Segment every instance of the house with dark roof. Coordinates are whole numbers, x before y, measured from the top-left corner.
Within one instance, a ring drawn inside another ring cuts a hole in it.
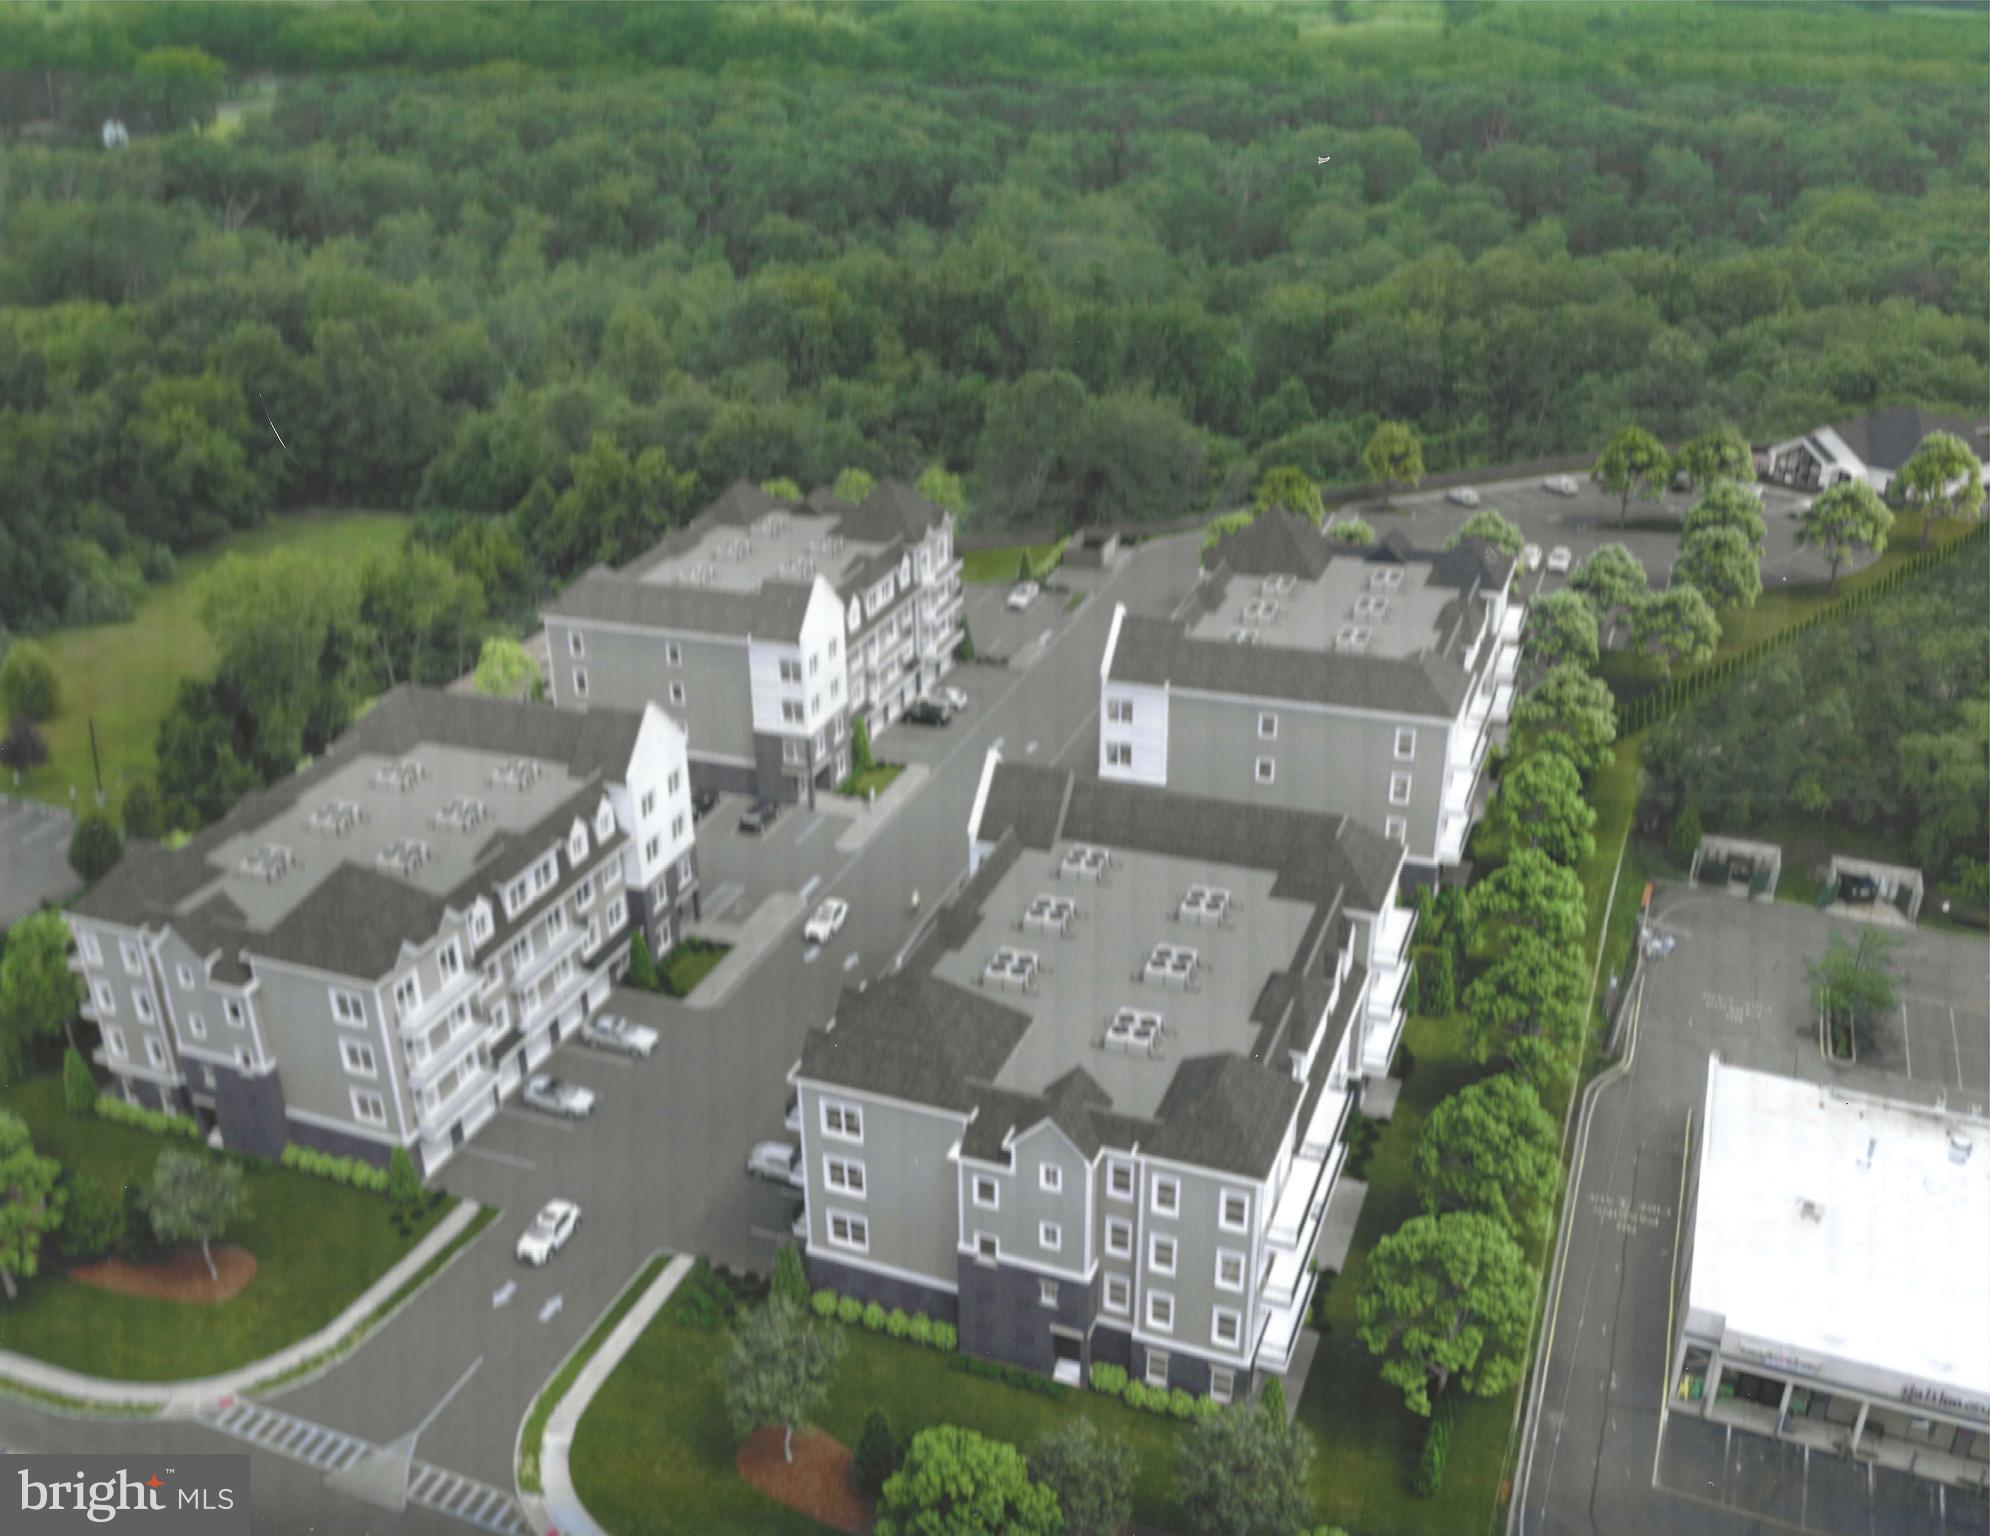
[[[1434,869],[1462,858],[1492,732],[1511,712],[1523,609],[1511,592],[1513,562],[1477,539],[1440,550],[1418,549],[1398,530],[1367,549],[1330,541],[1304,517],[1275,508],[1224,536],[1205,554],[1200,582],[1185,611],[1169,619],[1115,611],[1101,666],[1100,775],[1112,781],[1166,787],[1267,808],[1307,809],[1348,816],[1402,843],[1413,865]]]
[[[852,770],[852,731],[860,719],[875,737],[952,668],[965,604],[951,515],[897,481],[884,480],[854,506],[821,489],[799,502],[776,499],[744,480],[733,485],[699,516],[620,569],[593,568],[545,605],[551,694],[560,707],[639,709],[653,700],[687,728],[695,786],[794,801],[834,785]]]
[[[1078,1382],[1095,1363],[1117,1364],[1147,1382],[1232,1401],[1291,1369],[1319,1269],[1339,1266],[1328,1220],[1372,1037],[1399,1030],[1413,909],[1396,905],[1403,847],[1345,816],[1204,798],[1005,762],[990,752],[969,819],[969,878],[898,972],[843,994],[832,1022],[809,1033],[791,1076],[801,1140],[807,1261],[813,1285],[956,1322],[964,1351]]]
[[[567,715],[548,707],[406,686],[393,690],[306,768],[244,800],[182,847],[137,846],[66,911],[87,993],[81,1012],[100,1032],[96,1056],[131,1102],[193,1114],[223,1145],[274,1158],[288,1142],[383,1164],[401,1146],[425,1173],[437,1169],[607,997],[639,931],[659,954],[699,902],[685,734],[660,708]]]
[[[1884,497],[1898,472],[1926,436],[1939,431],[1959,437],[1981,464],[1990,449],[1990,418],[1926,412],[1911,406],[1897,405],[1839,423],[1820,426],[1804,434],[1770,446],[1765,457],[1765,479],[1799,491],[1820,491],[1841,483],[1864,482]]]

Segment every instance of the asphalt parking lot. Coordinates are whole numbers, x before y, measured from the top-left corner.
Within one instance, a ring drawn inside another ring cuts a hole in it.
[[[1604,544],[1623,543],[1642,562],[1655,589],[1666,587],[1678,555],[1680,526],[1695,497],[1671,492],[1658,502],[1634,499],[1620,526],[1618,498],[1577,473],[1578,494],[1566,498],[1545,490],[1540,478],[1479,484],[1480,508],[1464,508],[1447,501],[1445,491],[1419,492],[1395,498],[1388,513],[1366,508],[1361,513],[1380,533],[1399,524],[1409,527],[1417,544],[1440,544],[1476,510],[1490,508],[1500,511],[1546,552],[1560,545],[1569,548],[1577,564]],[[1797,522],[1791,512],[1809,499],[1776,486],[1762,485],[1766,534],[1761,564],[1765,592],[1790,583],[1820,582],[1828,578],[1828,564],[1820,554],[1795,544]],[[1562,580],[1549,574],[1543,570],[1523,576],[1523,593],[1554,589]],[[1848,560],[1840,574],[1847,574],[1866,562]]]
[[[1550,1278],[1552,1300],[1537,1411],[1530,1414],[1509,1528],[1530,1536],[1622,1532],[1738,1536],[1781,1530],[1836,1536],[1990,1536],[1990,1499],[1669,1413],[1665,1395],[1673,1258],[1680,1228],[1687,1123],[1703,1105],[1707,1056],[1715,1051],[1732,1063],[1929,1103],[1942,1094],[1954,1107],[1989,1105],[1990,1015],[1983,1007],[1990,941],[1920,930],[1906,936],[1896,959],[1905,1003],[1896,1065],[1890,1047],[1847,1069],[1823,1061],[1804,967],[1837,932],[1856,940],[1859,924],[1797,905],[1754,903],[1666,884],[1654,899],[1654,928],[1678,936],[1673,955],[1643,967],[1623,1069],[1600,1080],[1591,1121],[1578,1142],[1563,1267]]]
[[[0,930],[32,912],[45,902],[61,901],[79,888],[81,883],[66,860],[74,820],[66,810],[32,801],[0,798]]]

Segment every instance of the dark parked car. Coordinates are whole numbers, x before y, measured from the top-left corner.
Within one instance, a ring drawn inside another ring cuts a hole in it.
[[[954,713],[948,706],[932,699],[922,698],[909,705],[902,717],[906,722],[919,725],[940,727],[949,724]]]
[[[739,822],[739,830],[744,833],[760,834],[772,825],[778,817],[780,809],[779,803],[770,799],[761,799],[750,806],[742,815]]]
[[[1840,899],[1848,903],[1867,904],[1877,901],[1880,893],[1878,880],[1868,876],[1847,874],[1840,877],[1839,892]]]
[[[694,822],[700,821],[714,809],[719,799],[718,791],[710,789],[699,789],[694,792],[692,799]]]

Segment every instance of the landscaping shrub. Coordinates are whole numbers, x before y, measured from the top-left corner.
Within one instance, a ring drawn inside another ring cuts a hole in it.
[[[868,1331],[881,1332],[885,1325],[887,1313],[880,1303],[873,1301],[864,1307],[861,1316],[861,1322]]]
[[[79,1118],[88,1118],[95,1112],[99,1090],[89,1065],[82,1053],[72,1046],[65,1050],[63,1068],[63,1087],[65,1108],[70,1115]]]
[[[98,1118],[153,1134],[173,1136],[197,1142],[202,1137],[198,1123],[189,1116],[168,1113],[132,1104],[114,1094],[102,1093],[95,1100],[95,1112]]]
[[[968,1374],[992,1380],[1046,1397],[1061,1398],[1070,1390],[1042,1374],[1022,1368],[967,1355],[956,1355],[949,1368]]]
[[[886,1332],[893,1338],[902,1339],[907,1338],[910,1327],[910,1316],[901,1308],[893,1308],[885,1319]]]
[[[1448,1403],[1440,1400],[1428,1426],[1418,1460],[1413,1486],[1413,1490],[1418,1497],[1431,1498],[1441,1491],[1451,1431],[1452,1412]]]
[[[853,1453],[852,1476],[857,1492],[873,1499],[881,1493],[885,1481],[897,1471],[903,1454],[903,1448],[891,1428],[889,1420],[881,1409],[873,1407],[865,1415]]]
[[[1379,1129],[1376,1123],[1357,1111],[1350,1119],[1347,1134],[1347,1150],[1344,1162],[1344,1176],[1358,1178],[1362,1177],[1379,1137]]]
[[[827,1320],[836,1313],[838,1306],[838,1297],[833,1290],[824,1288],[815,1291],[809,1300],[816,1317]]]
[[[390,1169],[380,1168],[361,1159],[337,1156],[294,1143],[287,1143],[278,1161],[284,1168],[342,1186],[356,1188],[373,1193],[390,1193],[392,1181]],[[410,1206],[419,1202],[421,1193],[420,1183],[416,1178]],[[414,1176],[411,1161],[408,1166],[409,1176]]]
[[[909,1327],[909,1337],[911,1341],[930,1348],[934,1343],[935,1335],[935,1321],[924,1314],[917,1314],[911,1317]]]
[[[933,1325],[932,1347],[945,1352],[955,1351],[958,1345],[958,1337],[957,1328],[951,1324],[935,1321]]]
[[[837,1306],[837,1313],[839,1320],[847,1324],[858,1322],[863,1315],[863,1305],[857,1298],[845,1296],[839,1299]]]
[[[677,1326],[706,1333],[722,1331],[729,1323],[736,1309],[736,1301],[731,1287],[711,1269],[708,1261],[700,1258],[681,1284],[671,1303],[672,1319]]]
[[[1127,1384],[1128,1374],[1124,1367],[1102,1362],[1096,1362],[1091,1366],[1090,1379],[1092,1389],[1107,1395],[1117,1396],[1122,1394]]]
[[[1421,952],[1418,967],[1418,998],[1422,1012],[1433,1017],[1450,1013],[1456,1006],[1456,968],[1453,943],[1447,937],[1446,941]]]
[[[392,1203],[398,1208],[406,1210],[417,1204],[422,1196],[422,1183],[405,1148],[396,1146],[392,1151],[387,1172],[387,1189]]]
[[[1185,1388],[1176,1387],[1172,1390],[1168,1397],[1167,1410],[1174,1418],[1186,1420],[1192,1412],[1195,1399]]]
[[[142,1185],[130,1182],[123,1190],[121,1230],[116,1241],[118,1255],[131,1264],[145,1264],[160,1258],[165,1251],[155,1234],[146,1205],[146,1188]]]
[[[57,1246],[64,1259],[73,1262],[86,1262],[102,1258],[124,1236],[125,1216],[123,1202],[99,1180],[87,1173],[73,1172],[65,1175],[66,1205],[57,1235]]]

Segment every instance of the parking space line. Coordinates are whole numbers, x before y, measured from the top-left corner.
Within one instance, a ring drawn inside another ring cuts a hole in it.
[[[1963,1058],[1960,1043],[1959,1030],[1953,1005],[1948,1008],[1955,1059],[1957,1084],[1960,1089],[1966,1087],[1963,1075]]]
[[[538,1165],[530,1160],[491,1149],[467,1144],[461,1151],[462,1155],[477,1157],[527,1171],[536,1172]]]
[[[820,830],[827,820],[826,816],[819,815],[796,837],[794,846],[799,847]]]
[[[515,1122],[556,1131],[562,1134],[572,1134],[574,1128],[571,1123],[540,1113],[506,1107],[497,1113],[502,1116]]]
[[[1911,1043],[1911,1027],[1904,998],[1900,1005],[1902,1020],[1902,1039],[1907,1077],[1913,1078]]]

